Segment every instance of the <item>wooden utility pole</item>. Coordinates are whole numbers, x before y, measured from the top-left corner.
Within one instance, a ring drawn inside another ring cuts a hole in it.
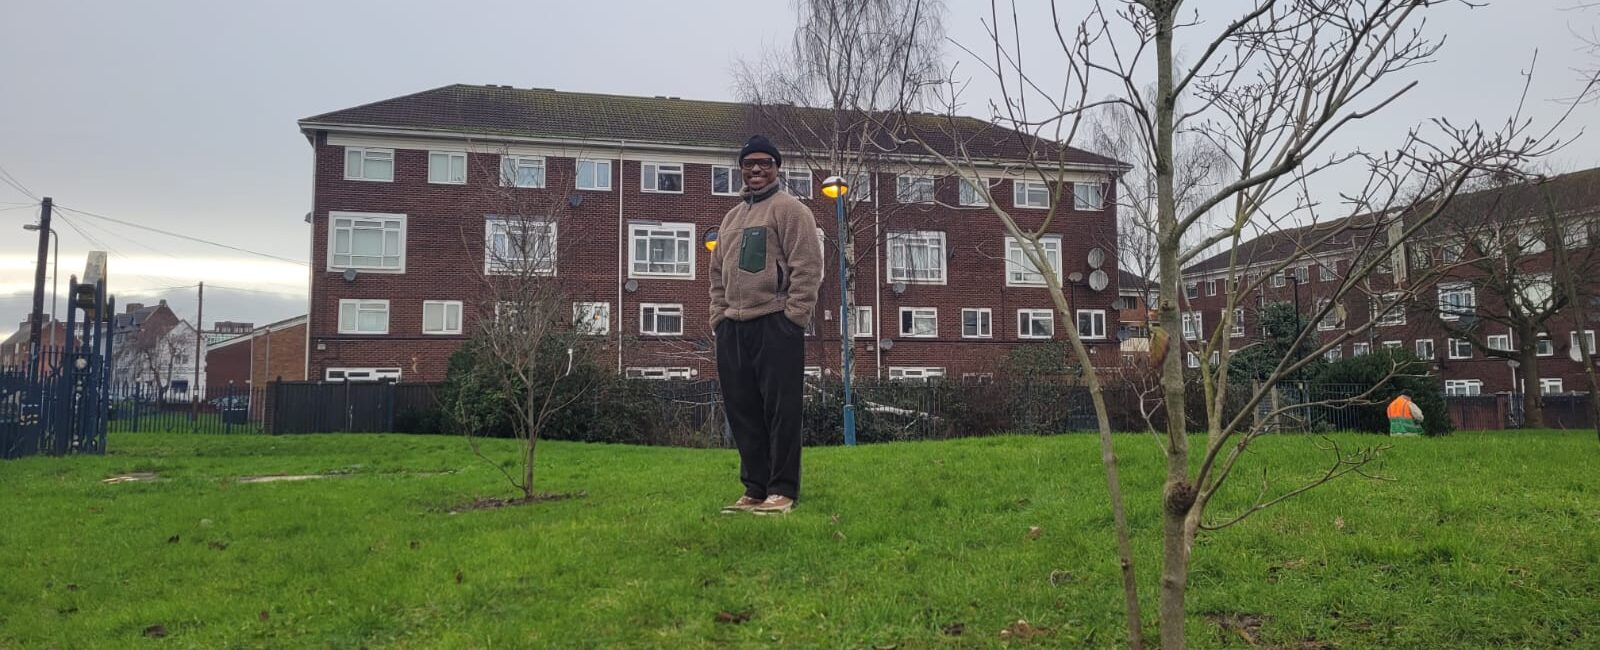
[[[32,307],[30,318],[29,359],[28,373],[32,377],[38,377],[41,352],[41,331],[43,315],[44,286],[49,248],[51,220],[53,203],[51,197],[44,197],[41,202],[41,208],[35,282]]]
[[[201,372],[203,337],[203,319],[204,285],[202,280],[198,285],[198,301],[196,322],[194,328],[196,338],[195,345],[193,381],[191,389],[192,415],[192,421],[197,422],[198,418],[201,383]]]

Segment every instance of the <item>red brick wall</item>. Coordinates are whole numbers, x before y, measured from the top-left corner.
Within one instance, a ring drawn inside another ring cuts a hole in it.
[[[306,324],[301,324],[261,333],[253,339],[250,346],[252,358],[250,384],[254,387],[264,387],[268,382],[280,379],[288,381],[298,381],[306,379]]]
[[[251,343],[247,341],[241,341],[225,347],[207,350],[205,360],[206,391],[210,394],[217,394],[231,383],[237,388],[242,389],[249,379],[251,357],[250,353]]]
[[[312,251],[310,378],[322,378],[328,367],[401,367],[404,381],[436,381],[443,377],[448,357],[467,337],[421,334],[423,300],[462,300],[465,332],[480,315],[475,300],[483,258],[485,215],[505,212],[504,203],[484,186],[498,167],[498,155],[470,153],[467,185],[428,184],[426,150],[395,150],[395,182],[348,181],[343,179],[344,147],[326,145],[326,135],[317,136]],[[612,191],[571,191],[583,196],[581,205],[566,212],[559,225],[558,273],[573,301],[610,302],[613,315],[607,360],[615,364],[620,313],[623,366],[691,366],[704,378],[716,374],[709,349],[707,258],[701,243],[708,228],[715,227],[738,199],[712,195],[710,165],[686,163],[683,194],[641,193],[639,162],[629,161],[613,171]],[[1016,309],[1053,307],[1045,289],[1006,287],[1003,235],[997,218],[987,211],[904,207],[894,201],[894,175],[884,174],[874,180],[887,227],[946,231],[948,285],[910,285],[902,296],[883,285],[872,338],[857,340],[857,376],[875,376],[876,340],[895,339],[894,349],[884,353],[884,366],[944,366],[950,376],[987,371],[1016,344]],[[352,283],[326,270],[329,211],[406,213],[406,268],[403,274],[360,273]],[[685,222],[695,224],[695,274],[692,280],[638,279],[638,291],[624,293],[618,305],[619,284],[628,279],[618,260],[618,198],[627,221]],[[1115,252],[1114,197],[1107,193],[1105,211],[1061,211],[1048,231],[1063,235],[1064,272],[1090,272],[1085,260],[1090,247]],[[818,307],[817,336],[808,338],[807,365],[838,367],[838,267],[831,260]],[[340,298],[390,299],[389,334],[380,336],[337,334],[337,311]],[[683,337],[656,338],[638,335],[641,302],[683,303],[686,323]],[[937,340],[907,340],[898,335],[900,306],[937,307],[940,333]],[[574,182],[571,158],[547,158],[547,189],[513,190],[533,203],[559,199]],[[1091,292],[1084,283],[1073,292],[1083,309],[1106,309],[1108,334],[1114,335],[1118,318],[1111,306],[1117,296],[1115,259],[1103,265],[1114,283],[1104,291]],[[994,337],[980,342],[960,339],[962,307],[992,308]],[[856,269],[858,305],[873,305],[880,283],[870,251]],[[830,203],[817,192],[811,204],[821,228],[832,234],[837,229]],[[936,191],[941,202],[957,203],[955,179],[940,178]],[[1046,211],[1012,210],[1024,227],[1036,227]],[[1003,181],[993,192],[1002,207],[1011,208],[1011,184]],[[1115,344],[1109,341],[1094,345],[1116,360]],[[1057,338],[1064,338],[1064,327],[1057,321]]]

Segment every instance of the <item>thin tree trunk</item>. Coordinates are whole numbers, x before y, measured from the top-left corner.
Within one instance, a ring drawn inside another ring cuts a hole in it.
[[[1542,396],[1541,375],[1535,347],[1524,347],[1519,353],[1519,364],[1523,370],[1522,377],[1522,387],[1525,417],[1524,428],[1543,429],[1545,425]],[[1531,331],[1522,341],[1537,341],[1536,337]]]

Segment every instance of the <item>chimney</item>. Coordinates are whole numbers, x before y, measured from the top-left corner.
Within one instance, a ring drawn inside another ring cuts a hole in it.
[[[132,313],[141,309],[145,306],[141,303],[128,303],[126,306],[126,313]]]

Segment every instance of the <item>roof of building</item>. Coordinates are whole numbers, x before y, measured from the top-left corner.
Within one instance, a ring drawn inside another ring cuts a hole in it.
[[[249,341],[270,331],[276,331],[305,324],[308,320],[307,315],[300,315],[257,327],[247,333],[206,344],[206,351],[210,351],[225,348],[235,344]]]
[[[1442,214],[1419,231],[1423,236],[1447,223],[1464,219],[1496,219],[1541,213],[1548,208],[1544,203],[1546,196],[1558,214],[1600,211],[1600,167],[1456,195]],[[1263,234],[1187,267],[1184,275],[1203,273],[1227,269],[1231,254],[1237,249],[1239,266],[1277,261],[1302,253],[1320,254],[1350,249],[1352,245],[1351,237],[1333,237],[1314,247],[1309,245],[1345,228],[1355,235],[1370,232],[1374,225],[1387,226],[1394,221],[1393,216],[1380,217],[1372,214],[1363,214],[1311,225],[1285,229]]]
[[[1138,290],[1145,289],[1153,289],[1158,285],[1154,282],[1144,277],[1124,269],[1119,268],[1118,273],[1118,286],[1120,291]]]
[[[660,97],[645,97],[559,91],[546,89],[454,84],[305,118],[301,127],[346,126],[542,138],[719,148],[734,152],[751,134],[764,133],[786,152],[801,149],[777,123],[788,118],[810,122],[830,113],[822,109]],[[1059,150],[1065,162],[1089,166],[1123,167],[1122,162],[1075,148],[1056,149],[1056,144],[972,118],[919,113],[910,115],[906,126],[943,154],[954,154],[958,148],[952,129],[960,136],[960,144],[976,159],[1021,160],[1034,151],[1052,161]],[[896,148],[890,138],[880,133],[875,139],[885,148]]]

